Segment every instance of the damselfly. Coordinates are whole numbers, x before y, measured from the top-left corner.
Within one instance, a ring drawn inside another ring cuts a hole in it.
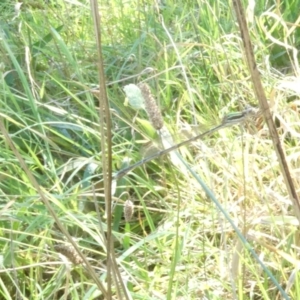
[[[166,149],[159,151],[152,155],[147,157],[140,161],[117,172],[113,177],[115,180],[119,179],[127,174],[134,169],[162,155],[166,154],[179,148],[192,142],[202,138],[215,132],[223,128],[243,123],[249,119],[257,115],[258,110],[250,106],[244,110],[240,112],[235,113],[231,113],[225,116],[220,124],[203,133],[182,142],[172,146]]]

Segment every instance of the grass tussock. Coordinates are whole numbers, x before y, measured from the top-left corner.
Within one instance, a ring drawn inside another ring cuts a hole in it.
[[[24,1],[20,7],[9,1],[0,2],[0,144],[0,299],[105,299],[107,288],[107,224],[104,191],[98,91],[99,87],[97,48],[89,1]],[[261,116],[243,125],[228,127],[194,142],[173,153],[181,163],[175,164],[172,156],[165,155],[135,169],[125,176],[113,182],[112,229],[112,283],[112,295],[121,299],[281,299],[299,299],[298,253],[299,249],[298,225],[267,127]],[[220,123],[224,115],[242,110],[248,105],[258,107],[244,55],[242,42],[234,11],[226,1],[127,1],[98,1],[101,18],[102,51],[106,84],[112,120],[112,165],[114,173],[158,151],[157,141],[162,124],[174,137],[175,143],[187,139]],[[299,131],[299,73],[298,52],[300,41],[298,12],[299,1],[273,2],[260,0],[245,8],[256,61],[296,190],[300,189],[298,177],[300,156]],[[158,104],[152,117],[125,98],[124,87],[131,83],[146,89],[147,95]]]

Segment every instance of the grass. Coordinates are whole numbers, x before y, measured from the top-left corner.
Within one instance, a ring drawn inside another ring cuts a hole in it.
[[[117,181],[113,196],[113,243],[119,272],[127,290],[126,299],[274,299],[281,297],[275,283],[284,289],[290,299],[300,298],[298,271],[298,240],[297,223],[266,125],[259,119],[241,129],[237,126],[228,128],[181,149],[180,154],[192,169],[176,168],[166,156],[150,162]],[[58,1],[24,1],[18,16],[10,0],[1,2],[0,63],[1,84],[0,95],[1,119],[18,152],[49,202],[58,219],[87,258],[102,285],[106,285],[106,225],[101,155],[101,142],[98,100],[90,90],[98,85],[96,45],[89,1]],[[257,105],[244,56],[240,35],[233,12],[224,1],[179,1],[177,5],[167,0],[158,4],[151,1],[116,1],[99,2],[102,19],[102,43],[107,90],[112,114],[112,165],[115,172],[156,151],[153,141],[157,135],[145,113],[125,105],[124,85],[147,81],[162,112],[165,124],[180,141],[216,125],[228,112],[243,110],[246,104]],[[0,200],[0,248],[1,252],[0,299],[105,299],[101,290],[43,202],[36,188],[1,132]],[[297,179],[299,160],[299,90],[297,85],[298,63],[293,54],[299,43],[299,22],[295,13],[300,1],[287,1],[281,5],[261,0],[256,2],[253,21],[249,26],[257,62],[297,190],[299,186]],[[249,243],[273,277],[269,276],[249,251],[249,246],[242,242],[224,215],[209,198],[197,179],[190,174],[190,170],[194,171],[214,194],[216,200]],[[124,222],[123,205],[129,198],[134,204],[134,214],[130,222]],[[111,292],[117,298],[117,291],[114,285]]]

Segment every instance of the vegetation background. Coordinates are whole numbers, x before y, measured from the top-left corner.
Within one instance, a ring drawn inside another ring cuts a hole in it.
[[[104,287],[106,279],[106,228],[101,159],[99,115],[97,94],[98,76],[95,36],[89,0],[41,0],[17,2],[3,0],[0,4],[0,116],[1,120],[0,189],[0,299],[105,299],[75,250],[60,231],[48,208],[41,200],[41,193],[47,197],[55,214],[84,254]],[[299,234],[297,224],[266,126],[260,117],[243,128],[230,127],[183,148],[180,153],[211,190],[232,221],[241,231],[272,276],[268,276],[237,236],[227,220],[186,169],[174,167],[166,155],[152,161],[114,182],[113,235],[117,268],[113,269],[124,284],[124,299],[281,299],[300,299],[299,268]],[[112,117],[112,144],[113,170],[117,171],[157,151],[156,134],[144,111],[135,109],[126,103],[123,87],[132,83],[147,82],[162,112],[165,123],[178,142],[204,131],[219,123],[223,116],[230,112],[240,111],[248,105],[257,106],[243,52],[242,43],[231,2],[220,0],[167,0],[161,1],[119,0],[101,1],[99,7],[101,16],[102,46],[107,89]],[[296,0],[276,1],[243,1],[258,67],[296,187],[299,192],[299,113],[300,75],[298,50],[300,45],[299,12],[300,2]],[[8,143],[10,138],[40,187],[40,193]],[[134,214],[127,222],[123,215],[123,206],[134,203]],[[276,287],[277,282],[287,294],[281,294]]]

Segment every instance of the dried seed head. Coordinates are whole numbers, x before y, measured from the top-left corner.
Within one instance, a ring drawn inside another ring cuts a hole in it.
[[[68,258],[72,263],[76,265],[84,263],[83,262],[83,261],[81,257],[80,257],[76,251],[73,246],[69,245],[61,244],[57,244],[59,245],[55,245],[54,248],[57,252],[62,254]]]
[[[124,204],[124,213],[125,221],[128,222],[130,221],[133,215],[134,211],[134,205],[132,201],[130,200],[126,200]]]
[[[157,130],[161,129],[163,126],[163,119],[159,108],[154,98],[148,85],[144,83],[139,83],[138,86],[140,89],[142,93],[143,97],[145,101],[144,106],[145,104],[145,109],[148,115],[150,121],[153,127]]]

